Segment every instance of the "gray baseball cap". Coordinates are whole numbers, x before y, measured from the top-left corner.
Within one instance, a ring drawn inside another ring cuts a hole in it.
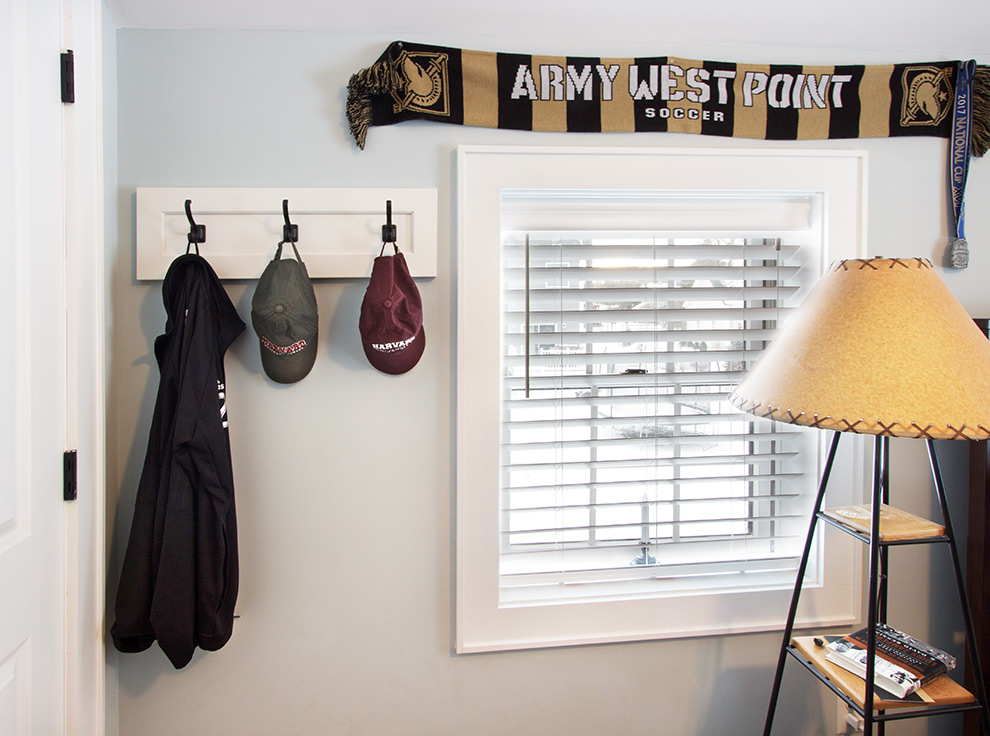
[[[273,260],[267,265],[259,280],[252,302],[252,323],[260,341],[261,362],[266,374],[274,381],[281,383],[293,383],[305,378],[315,363],[318,344],[318,313],[315,293],[306,268],[294,243],[290,243],[297,259],[281,259],[283,240],[279,245]]]

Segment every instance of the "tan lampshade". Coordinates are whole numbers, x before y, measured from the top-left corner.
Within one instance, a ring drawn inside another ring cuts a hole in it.
[[[730,397],[733,404],[747,412],[785,422],[828,429],[871,434],[942,439],[990,439],[990,344],[926,259],[871,259],[842,260],[833,263]]]

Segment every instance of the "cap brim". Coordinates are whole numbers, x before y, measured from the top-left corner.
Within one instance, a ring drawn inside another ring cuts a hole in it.
[[[303,350],[287,355],[277,355],[266,349],[264,345],[260,345],[261,362],[265,373],[275,382],[289,384],[297,382],[305,377],[309,373],[316,361],[318,337],[314,335]]]
[[[366,341],[362,341],[366,356],[373,367],[384,373],[395,375],[404,373],[412,369],[419,361],[425,349],[425,329],[421,326],[419,330],[411,342],[403,349],[391,352],[384,352],[373,349]]]

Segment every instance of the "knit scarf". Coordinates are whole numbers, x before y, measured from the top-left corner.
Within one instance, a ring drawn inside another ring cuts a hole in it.
[[[505,129],[568,132],[673,132],[773,140],[832,139],[921,135],[951,138],[957,78],[966,62],[946,61],[902,64],[822,66],[744,64],[665,57],[628,58],[565,57],[474,51],[396,41],[369,67],[352,75],[348,88],[347,113],[351,132],[360,148],[364,148],[369,127],[418,120]],[[990,67],[975,67],[973,78],[971,155],[982,156],[990,145]]]

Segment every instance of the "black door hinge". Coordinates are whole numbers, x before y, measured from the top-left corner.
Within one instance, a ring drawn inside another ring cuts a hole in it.
[[[74,59],[73,52],[71,49],[61,53],[60,71],[61,83],[61,101],[64,103],[74,103]]]
[[[73,501],[77,499],[77,451],[71,450],[63,453],[63,501]]]

